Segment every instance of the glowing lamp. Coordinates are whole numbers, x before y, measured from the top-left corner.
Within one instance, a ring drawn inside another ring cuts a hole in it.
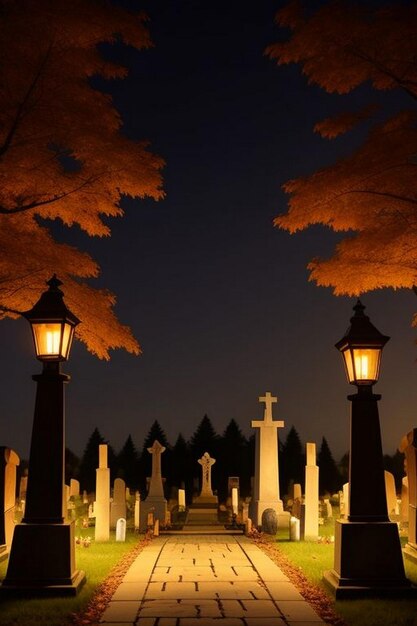
[[[343,338],[334,345],[342,354],[347,376],[349,383],[359,386],[364,385],[372,385],[377,382],[379,377],[382,349],[390,337],[382,335],[370,321],[368,316],[363,313],[365,308],[359,300],[353,308],[355,312],[354,316],[350,319],[351,324]]]
[[[63,292],[58,288],[62,283],[55,275],[47,282],[49,289],[43,293],[32,309],[24,313],[24,317],[29,321],[31,325],[37,359],[45,362],[55,362],[64,361],[68,359],[76,326],[79,322],[78,318],[67,308],[63,300]]]

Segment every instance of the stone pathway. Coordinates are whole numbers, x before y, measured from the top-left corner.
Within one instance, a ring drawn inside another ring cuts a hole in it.
[[[139,554],[116,591],[102,617],[101,622],[115,626],[245,626],[317,626],[325,624],[300,594],[278,566],[245,536],[196,535],[157,537]]]

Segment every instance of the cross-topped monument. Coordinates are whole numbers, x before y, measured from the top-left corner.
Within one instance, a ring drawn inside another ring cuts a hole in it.
[[[158,440],[155,440],[152,447],[146,449],[152,456],[152,472],[151,476],[149,489],[148,496],[160,496],[164,497],[161,468],[161,455],[165,450],[166,448],[160,444]]]
[[[152,472],[147,496],[140,506],[140,520],[139,525],[141,532],[146,530],[148,517],[148,513],[152,512],[154,519],[159,521],[162,524],[166,522],[167,502],[164,496],[161,463],[161,454],[165,451],[165,447],[156,439],[152,446],[146,449],[152,456]]]
[[[251,421],[251,426],[256,429],[256,443],[254,489],[251,515],[255,525],[260,525],[263,511],[268,508],[272,508],[279,514],[283,513],[283,504],[280,498],[279,484],[278,441],[277,429],[284,427],[284,421],[279,421],[273,420],[272,409],[272,405],[277,402],[277,397],[272,396],[270,392],[266,392],[265,396],[259,397],[259,403],[265,403],[264,416],[264,420],[255,420]]]
[[[213,464],[215,464],[216,460],[210,457],[209,453],[205,452],[202,457],[198,459],[198,463],[202,466],[202,479],[201,496],[208,496],[212,497],[213,495],[211,484],[211,468]]]

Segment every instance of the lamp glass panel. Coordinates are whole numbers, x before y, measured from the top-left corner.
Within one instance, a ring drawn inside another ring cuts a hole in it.
[[[352,383],[354,382],[355,376],[353,365],[352,356],[350,349],[349,348],[343,351],[343,353],[344,361],[349,382]]]
[[[62,356],[66,359],[68,359],[69,353],[71,346],[74,327],[68,323],[64,323],[64,328],[62,342]]]
[[[62,324],[59,322],[37,323],[35,321],[32,325],[33,333],[35,341],[36,356],[50,359],[56,358],[61,356],[61,344]]]
[[[355,372],[355,379],[358,383],[368,381],[377,381],[379,373],[379,365],[381,350],[378,348],[354,348],[353,351],[354,366]]]

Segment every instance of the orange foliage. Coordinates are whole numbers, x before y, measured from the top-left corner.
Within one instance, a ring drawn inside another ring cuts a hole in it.
[[[410,288],[417,283],[417,112],[405,111],[382,123],[375,123],[363,145],[348,157],[307,177],[289,181],[283,187],[290,197],[288,212],[277,217],[274,224],[293,233],[314,224],[322,224],[336,231],[346,231],[350,234],[337,246],[334,254],[329,260],[315,259],[309,264],[310,278],[320,285],[333,287],[335,294],[355,294],[383,287]],[[291,29],[292,33],[288,41],[270,46],[266,52],[280,64],[294,62],[301,63],[308,80],[318,84],[329,92],[346,93],[366,81],[371,81],[375,89],[383,90],[398,88],[406,92],[413,100],[417,99],[417,3],[398,5],[374,11],[368,8],[341,0],[324,5],[316,12],[302,17],[299,2],[291,2],[277,16],[278,23]],[[332,138],[348,130],[356,123],[376,112],[371,106],[358,113],[346,113],[317,124],[315,128],[323,137]]]
[[[99,267],[88,255],[54,240],[45,221],[59,219],[69,227],[76,224],[90,236],[106,236],[111,233],[102,216],[122,216],[120,205],[121,196],[162,198],[161,171],[164,162],[148,150],[146,142],[134,142],[121,134],[121,120],[109,96],[92,88],[88,79],[95,75],[123,79],[127,69],[104,60],[97,49],[98,43],[120,41],[139,49],[151,46],[145,15],[133,14],[104,0],[0,0],[2,19],[0,27],[0,210],[0,308],[20,311],[29,309],[45,288],[45,282],[55,271],[63,282],[66,301],[83,323],[77,329],[78,336],[97,357],[109,359],[109,348],[122,347],[135,354],[139,354],[139,347],[129,328],[120,324],[113,313],[114,295],[104,290],[93,289],[84,279],[97,277]]]

